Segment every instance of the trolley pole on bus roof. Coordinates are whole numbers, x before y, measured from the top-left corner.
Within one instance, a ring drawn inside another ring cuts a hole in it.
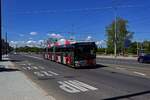
[[[0,61],[2,61],[2,11],[1,10],[2,10],[1,6],[2,8],[2,1],[0,0],[0,57]]]

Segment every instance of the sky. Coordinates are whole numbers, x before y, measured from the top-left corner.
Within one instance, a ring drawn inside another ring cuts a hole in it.
[[[3,36],[4,38],[7,31],[8,36],[8,40],[13,42],[20,41],[24,41],[29,42],[34,41],[40,41],[46,39],[51,36],[51,34],[59,35],[65,38],[69,38],[70,36],[74,36],[78,40],[83,40],[89,37],[96,41],[102,41],[106,40],[106,34],[105,29],[114,19],[116,14],[117,16],[128,20],[128,31],[134,32],[134,36],[133,40],[141,41],[146,40],[150,40],[150,0],[2,0],[2,22]],[[113,9],[116,8],[116,11]]]

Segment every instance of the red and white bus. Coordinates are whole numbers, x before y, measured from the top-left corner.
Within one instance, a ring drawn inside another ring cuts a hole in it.
[[[95,66],[96,64],[96,53],[97,47],[95,43],[96,42],[76,42],[76,43],[64,45],[57,45],[50,47],[45,48],[44,57],[46,59],[60,63],[68,65],[74,67],[91,66]]]

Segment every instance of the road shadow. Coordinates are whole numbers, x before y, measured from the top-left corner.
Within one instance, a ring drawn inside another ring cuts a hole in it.
[[[56,78],[46,77],[38,77],[38,80],[54,80]]]
[[[20,62],[24,60],[14,59],[10,59],[8,60],[2,60],[2,62],[8,62],[6,61],[15,62]]]
[[[12,68],[5,68],[5,66],[0,65],[0,72],[11,72],[16,71],[20,71],[20,70]]]
[[[144,64],[150,64],[150,62],[144,62]]]
[[[116,100],[125,99],[137,96],[148,94],[150,94],[150,91],[142,91],[144,92],[140,92],[126,95],[120,96],[110,98],[102,99],[105,100]]]
[[[94,65],[96,66],[83,66],[75,69],[96,69],[105,67],[109,67],[107,66],[99,64]]]
[[[78,76],[63,76],[63,78],[70,79],[74,79],[72,78],[80,77]]]

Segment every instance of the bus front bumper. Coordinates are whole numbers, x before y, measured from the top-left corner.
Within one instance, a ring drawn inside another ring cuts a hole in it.
[[[76,67],[89,66],[95,66],[96,64],[96,60],[95,59],[91,59],[89,60],[85,60],[75,61],[75,65]]]

